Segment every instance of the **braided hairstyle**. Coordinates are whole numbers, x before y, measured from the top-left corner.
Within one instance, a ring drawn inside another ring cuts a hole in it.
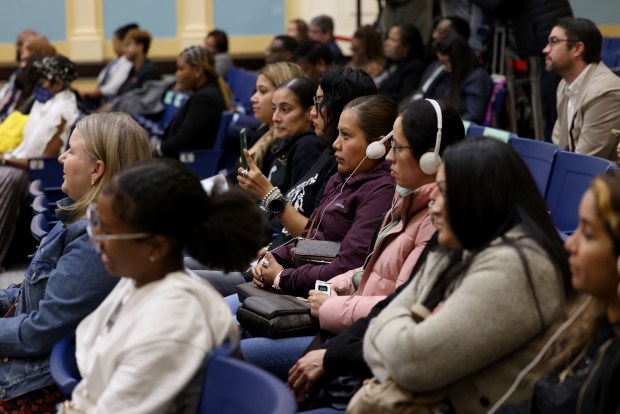
[[[215,80],[217,82],[223,96],[225,102],[226,108],[231,108],[232,104],[232,93],[225,81],[218,73],[215,66],[215,60],[212,54],[207,49],[202,46],[194,45],[183,50],[180,54],[186,61],[188,65],[201,68],[204,72],[207,78]]]

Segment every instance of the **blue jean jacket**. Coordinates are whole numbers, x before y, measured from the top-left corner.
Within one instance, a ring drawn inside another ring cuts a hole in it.
[[[49,370],[49,356],[55,343],[63,337],[72,337],[79,322],[96,308],[114,287],[118,279],[108,275],[86,232],[86,219],[81,219],[69,225],[64,224],[69,218],[66,212],[57,209],[57,215],[60,220],[43,241],[35,253],[20,286],[12,285],[0,292],[0,315],[4,315],[14,301],[19,296],[14,316],[0,319],[0,400],[8,400],[53,383]],[[71,203],[71,199],[64,199],[58,203],[65,206]]]

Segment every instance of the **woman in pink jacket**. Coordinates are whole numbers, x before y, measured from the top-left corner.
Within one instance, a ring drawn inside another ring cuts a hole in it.
[[[336,335],[361,317],[366,316],[372,307],[409,278],[415,262],[434,231],[427,208],[431,191],[435,185],[435,174],[439,165],[438,156],[448,145],[464,139],[464,126],[458,113],[453,108],[440,106],[435,101],[419,100],[409,104],[395,121],[390,150],[387,157],[397,188],[392,207],[386,214],[371,246],[372,252],[367,257],[364,267],[350,271],[330,279],[333,294],[329,295],[312,289],[309,294],[313,316],[320,318],[321,328]],[[246,361],[259,366],[284,379],[288,377],[288,372],[311,342],[312,336],[279,339],[255,338],[241,341],[241,349]],[[438,122],[437,110],[442,121]],[[441,132],[441,143],[437,144]],[[424,172],[420,164],[425,165]],[[437,147],[437,158],[434,152]]]
[[[391,143],[392,149],[387,156],[397,187],[392,209],[386,214],[364,267],[352,270],[331,279],[332,291],[330,296],[318,291],[310,291],[309,299],[312,305],[312,314],[320,320],[321,329],[338,334],[359,319],[367,315],[374,305],[396,290],[398,286],[406,282],[421,252],[435,230],[431,222],[428,206],[431,192],[435,186],[435,175],[438,164],[434,164],[435,150],[441,132],[441,142],[438,149],[438,155],[447,146],[464,138],[464,128],[458,113],[450,108],[441,108],[435,101],[423,100],[411,103],[395,121]]]

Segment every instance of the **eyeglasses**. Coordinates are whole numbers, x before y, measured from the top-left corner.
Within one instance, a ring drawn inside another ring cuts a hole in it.
[[[319,106],[321,103],[323,99],[323,97],[321,97],[313,96],[313,104],[317,112],[319,111]]]
[[[547,45],[552,48],[556,45],[562,42],[572,42],[575,40],[569,38],[563,39],[552,36],[553,37],[549,37],[548,40]]]
[[[95,234],[95,228],[100,225],[99,215],[95,204],[92,203],[88,205],[86,213],[87,217],[87,233],[97,252],[100,252],[101,242],[108,240],[129,240],[149,238],[153,235],[149,233],[135,233],[113,234],[108,234],[104,233],[100,234]]]
[[[395,143],[394,139],[390,139],[390,144],[392,151],[393,149],[395,154],[400,152],[403,149],[407,149],[412,147],[408,146],[400,146]]]

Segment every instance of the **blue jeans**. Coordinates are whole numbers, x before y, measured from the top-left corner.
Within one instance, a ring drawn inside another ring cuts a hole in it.
[[[235,321],[236,321],[236,317],[237,309],[241,306],[241,302],[239,301],[238,296],[237,294],[232,294],[230,295],[225,297],[224,299],[226,303],[227,303],[231,310],[231,314],[235,317]]]
[[[301,356],[315,336],[305,336],[303,337],[297,337],[277,339],[258,337],[243,339],[240,343],[241,350],[245,361],[262,368],[270,372],[285,381],[287,380],[289,371]]]

